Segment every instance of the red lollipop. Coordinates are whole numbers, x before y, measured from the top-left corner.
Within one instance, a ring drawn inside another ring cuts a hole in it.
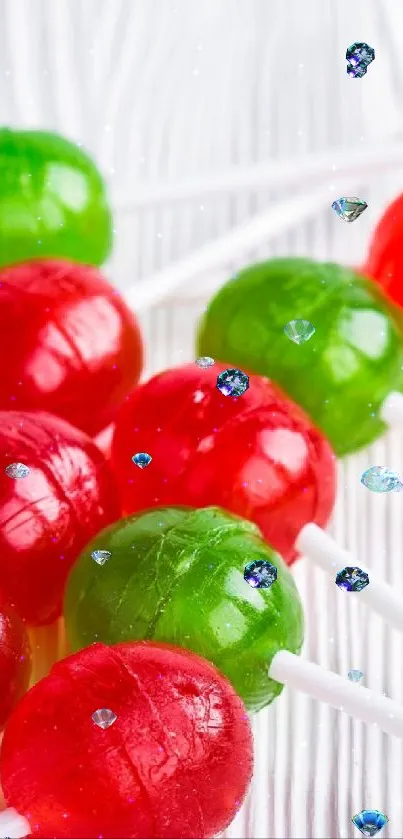
[[[63,420],[45,413],[10,412],[0,412],[0,590],[27,623],[37,625],[49,623],[60,615],[64,584],[70,568],[84,546],[98,531],[118,517],[120,512],[114,482],[104,457],[89,437]]]
[[[110,423],[123,398],[138,381],[142,366],[142,344],[136,320],[116,290],[112,288],[95,268],[62,261],[38,260],[11,266],[0,271],[0,357],[8,362],[3,364],[0,384],[0,409],[45,410],[60,416],[93,435]]]
[[[252,768],[252,738],[246,711],[231,685],[210,663],[188,651],[143,642],[122,644],[112,647],[96,644],[56,664],[50,674],[29,691],[16,708],[6,727],[1,754],[1,779],[7,803],[29,822],[25,827],[33,837],[78,837],[85,839],[125,837],[130,839],[190,839],[213,836],[225,828],[239,809],[250,780]],[[0,830],[10,829],[10,821],[19,819],[12,810],[0,815]],[[92,719],[93,713],[102,709],[108,727],[100,728]]]
[[[376,280],[397,305],[403,306],[403,195],[400,195],[389,205],[378,224],[373,234],[366,263],[362,269],[362,273]]]
[[[3,727],[14,705],[28,687],[31,669],[31,653],[24,624],[14,611],[1,604],[0,609],[0,729]]]
[[[124,511],[128,513],[159,505],[221,506],[256,523],[270,544],[290,561],[296,557],[294,542],[307,521],[323,526],[331,515],[335,492],[335,462],[330,447],[319,431],[315,429],[301,410],[267,379],[250,375],[248,390],[238,398],[223,395],[216,387],[217,375],[226,368],[217,364],[205,370],[190,364],[159,374],[138,388],[127,398],[118,415],[112,446],[112,461],[121,492]],[[141,471],[130,459],[136,452],[145,452],[152,456],[151,464]]]

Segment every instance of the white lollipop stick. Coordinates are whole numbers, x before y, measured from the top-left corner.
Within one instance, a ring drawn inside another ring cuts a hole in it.
[[[269,676],[282,684],[287,685],[350,715],[369,725],[377,725],[383,732],[403,739],[403,706],[384,696],[352,682],[341,676],[303,659],[296,655],[287,651],[281,651],[274,656],[269,672]]]
[[[19,815],[17,811],[13,808],[8,808],[0,813],[0,839],[22,839],[25,837],[30,835],[31,831],[29,823],[24,817]]]
[[[192,284],[197,277],[245,255],[252,249],[293,227],[297,224],[317,214],[322,207],[330,207],[332,195],[337,194],[338,188],[337,183],[332,185],[332,190],[327,186],[286,200],[255,216],[250,220],[238,226],[214,241],[205,245],[187,257],[128,289],[123,293],[127,302],[137,313],[145,310],[162,300],[183,284]],[[351,192],[360,184],[355,180],[350,186]]]
[[[268,672],[269,677],[283,684],[307,694],[316,699],[325,702],[335,709],[343,711],[369,725],[377,725],[383,732],[403,739],[403,706],[384,696],[353,683],[341,676],[326,670],[287,651],[280,651],[274,657]],[[28,821],[13,808],[9,808],[0,813],[0,839],[22,839],[32,833]]]
[[[346,550],[338,546],[332,537],[314,523],[309,523],[303,527],[295,543],[295,548],[303,555],[320,567],[334,579],[339,571],[346,567],[356,567],[357,563],[352,555]],[[359,598],[361,602],[365,603],[377,613],[383,617],[392,627],[403,633],[403,597],[390,586],[370,570],[364,567],[359,563],[361,570],[368,573],[369,583],[365,588],[358,592],[348,592],[346,596]]]
[[[398,392],[391,392],[385,400],[380,410],[380,417],[389,428],[400,430],[403,428],[403,394]]]
[[[140,207],[161,205],[200,198],[211,195],[236,195],[251,190],[259,192],[263,190],[291,187],[296,190],[306,185],[311,186],[330,177],[352,177],[371,175],[403,166],[403,145],[394,143],[382,148],[362,149],[310,154],[298,159],[275,160],[268,164],[262,163],[247,167],[235,166],[226,171],[175,183],[140,183],[125,188],[113,195],[113,205],[116,212],[127,213],[135,211]]]

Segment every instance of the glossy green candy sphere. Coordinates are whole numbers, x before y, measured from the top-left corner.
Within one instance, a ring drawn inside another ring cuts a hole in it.
[[[93,161],[78,146],[56,134],[38,131],[19,131],[0,129],[0,266],[6,265],[38,257],[58,257],[88,264],[100,265],[108,256],[112,242],[112,221],[103,181]]]
[[[279,259],[249,267],[225,285],[211,301],[200,325],[197,355],[208,355],[231,366],[268,376],[305,410],[327,437],[340,456],[370,443],[386,428],[380,418],[380,409],[387,395],[392,391],[402,389],[403,344],[401,315],[389,304],[374,284],[350,270],[335,264],[318,263],[307,259]],[[305,319],[315,327],[315,333],[304,343],[296,344],[284,333],[284,328],[291,320]]]
[[[303,638],[303,615],[301,602],[291,574],[282,559],[262,539],[257,526],[217,508],[194,509],[182,507],[165,507],[146,511],[122,520],[104,530],[90,543],[73,568],[68,581],[65,599],[65,614],[68,637],[75,651],[98,640],[107,643],[143,639],[163,641],[188,648],[210,660],[229,678],[249,709],[257,710],[272,701],[283,688],[267,676],[273,656],[281,649],[299,652]],[[252,588],[244,578],[245,564],[256,560],[263,560],[277,567],[277,578],[270,588]],[[95,550],[107,550],[112,555],[101,568],[91,556]]]

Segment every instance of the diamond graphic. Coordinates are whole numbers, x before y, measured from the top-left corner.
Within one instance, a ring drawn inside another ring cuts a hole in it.
[[[375,810],[363,810],[352,818],[352,822],[360,831],[365,837],[374,837],[384,828],[388,821],[388,819],[382,812]]]
[[[133,463],[142,469],[146,468],[152,461],[152,457],[148,453],[144,452],[140,452],[135,454],[132,458]]]
[[[360,63],[356,65],[350,64],[347,65],[347,76],[354,78],[362,78],[367,72],[367,65],[363,63]]]
[[[304,319],[295,319],[288,322],[284,328],[284,333],[290,340],[299,345],[305,343],[312,337],[315,332],[315,328],[312,323]]]
[[[118,716],[114,712],[109,709],[103,708],[95,711],[92,715],[92,719],[95,724],[99,727],[104,730],[110,727],[116,720]]]
[[[15,462],[8,465],[5,469],[5,474],[9,477],[15,479],[21,479],[27,477],[30,473],[30,469],[24,464],[19,462]]]
[[[206,356],[205,357],[201,357],[197,358],[195,362],[197,366],[198,366],[203,369],[205,369],[211,367],[215,362],[213,358]]]
[[[353,669],[348,672],[348,679],[353,682],[357,683],[360,682],[363,677],[363,672],[358,669]]]
[[[347,48],[346,54],[347,66],[347,74],[353,78],[360,78],[366,74],[368,66],[375,59],[375,53],[374,49],[364,42],[356,42]]]
[[[345,567],[343,570],[339,571],[335,579],[336,585],[340,588],[350,592],[358,592],[365,588],[370,583],[368,574],[357,567]]]
[[[366,43],[364,42],[355,42],[346,49],[346,61],[354,66],[358,66],[359,64],[363,64],[367,66],[375,59],[375,50]]]
[[[95,562],[101,566],[103,566],[110,558],[112,554],[107,550],[94,550],[91,554],[91,556]]]
[[[341,197],[332,203],[332,208],[338,216],[340,218],[345,221],[350,223],[356,220],[367,208],[367,203],[362,199],[355,197]]]
[[[257,560],[249,563],[245,566],[244,573],[244,579],[252,588],[269,588],[277,580],[277,568],[267,561],[263,560]]]
[[[384,466],[373,466],[364,471],[361,477],[361,483],[368,489],[374,492],[383,493],[392,491],[400,488],[400,479],[396,472]]]
[[[226,396],[233,396],[237,397],[242,395],[249,387],[249,378],[244,372],[239,369],[233,369],[229,368],[219,374],[217,378],[216,387]]]

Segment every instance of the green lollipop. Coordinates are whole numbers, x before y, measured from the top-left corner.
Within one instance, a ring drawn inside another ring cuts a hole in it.
[[[303,638],[303,615],[301,602],[291,574],[282,559],[264,543],[256,526],[218,508],[197,509],[169,507],[143,512],[122,520],[101,532],[80,557],[69,577],[65,599],[65,616],[68,635],[75,651],[98,640],[107,643],[145,639],[162,641],[189,648],[213,662],[230,680],[250,710],[257,710],[271,702],[281,691],[282,685],[267,676],[269,667],[278,650],[300,651]],[[278,577],[268,588],[254,588],[244,578],[245,566],[252,562],[263,563]],[[97,551],[108,551],[111,557],[100,567]]]
[[[343,455],[370,443],[385,430],[381,409],[390,392],[402,390],[403,342],[402,318],[372,283],[349,269],[333,264],[322,264],[306,259],[279,259],[249,267],[227,283],[211,301],[200,325],[197,354],[201,356],[208,355],[231,366],[266,375],[280,385],[291,398],[302,406],[328,438],[338,454]],[[308,320],[306,343],[297,343],[292,340],[293,327],[283,330],[294,320]]]
[[[19,131],[0,129],[0,266],[34,258],[47,257],[64,258],[83,263],[99,265],[108,257],[112,243],[112,219],[102,178],[90,157],[74,144],[55,134],[38,131]]]

